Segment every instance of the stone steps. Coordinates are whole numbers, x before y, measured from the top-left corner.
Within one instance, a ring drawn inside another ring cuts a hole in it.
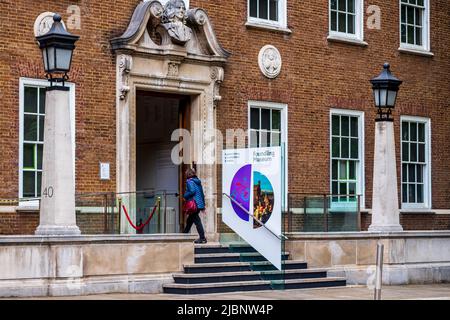
[[[166,293],[177,294],[201,294],[247,291],[315,288],[323,287],[346,286],[346,279],[337,277],[327,277],[327,269],[308,269],[306,261],[289,260],[289,252],[283,252],[283,271],[278,270],[253,248],[245,244],[240,243],[227,245],[217,244],[195,245],[194,264],[184,265],[184,273],[173,275],[174,283],[164,285],[162,290]]]

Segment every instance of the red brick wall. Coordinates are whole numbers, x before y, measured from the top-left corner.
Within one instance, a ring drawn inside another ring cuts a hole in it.
[[[34,233],[39,224],[39,213],[35,211],[33,212],[0,213],[0,235],[30,235]],[[104,223],[104,214],[82,213],[77,213],[76,220],[78,226],[83,234],[96,234],[113,233],[109,231],[105,232]],[[117,230],[118,224],[117,215],[115,215],[115,231],[117,234],[118,228]],[[107,225],[110,226],[110,221],[108,216]]]
[[[289,35],[267,30],[251,29],[244,25],[247,17],[246,0],[223,1],[191,0],[191,7],[202,7],[207,10],[220,42],[232,54],[225,69],[225,79],[221,88],[222,100],[217,109],[217,126],[223,131],[228,128],[247,128],[248,100],[265,100],[288,104],[289,156],[289,191],[305,193],[329,193],[329,111],[331,107],[365,110],[365,207],[371,207],[374,122],[375,113],[369,79],[379,74],[385,61],[390,61],[394,75],[404,80],[395,111],[396,145],[399,162],[399,115],[414,115],[430,117],[432,128],[432,201],[435,209],[450,208],[450,141],[449,137],[450,115],[449,107],[450,95],[450,26],[448,22],[450,3],[446,0],[431,1],[431,47],[434,57],[423,57],[399,52],[398,2],[376,0],[364,1],[365,9],[372,4],[380,6],[382,14],[382,30],[364,29],[365,41],[370,45],[361,47],[327,41],[328,29],[328,1],[288,1],[288,26],[293,32]],[[33,35],[33,25],[37,16],[44,11],[60,12],[64,20],[68,19],[67,6],[75,4],[81,6],[81,30],[70,30],[80,36],[74,56],[71,79],[76,85],[76,192],[115,191],[116,165],[115,59],[108,40],[123,33],[139,0],[93,1],[70,0],[52,1],[2,0],[0,4],[2,39],[0,43],[0,99],[1,103],[0,130],[1,153],[0,164],[0,198],[13,198],[18,196],[18,145],[19,137],[18,98],[20,77],[43,78],[41,56]],[[279,77],[270,81],[259,72],[257,61],[260,48],[267,44],[274,44],[282,54],[283,68]],[[98,162],[111,162],[111,181],[99,181]],[[221,181],[219,177],[218,184],[220,194]]]

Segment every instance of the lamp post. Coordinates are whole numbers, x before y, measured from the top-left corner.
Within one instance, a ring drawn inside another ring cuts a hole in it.
[[[372,222],[368,231],[379,232],[394,232],[403,230],[399,218],[397,175],[395,149],[395,142],[393,120],[391,117],[396,101],[398,91],[402,81],[393,76],[390,70],[390,64],[384,63],[384,69],[380,75],[371,80],[375,103],[378,110],[378,118],[376,118],[374,159],[373,182],[372,209]]]
[[[74,160],[71,135],[70,106],[69,88],[64,83],[69,79],[67,74],[70,70],[73,51],[75,47],[75,42],[80,38],[66,31],[61,22],[61,17],[58,13],[53,16],[54,22],[49,32],[36,38],[42,51],[45,73],[51,85],[46,90],[44,135],[43,166],[40,209],[40,224],[34,233],[38,235],[79,235],[80,231],[76,224],[75,205]]]

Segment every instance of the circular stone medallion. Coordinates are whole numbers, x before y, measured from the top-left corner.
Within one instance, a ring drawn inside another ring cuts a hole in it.
[[[40,36],[45,34],[49,31],[53,24],[53,17],[55,13],[51,12],[42,12],[36,19],[34,25],[34,31],[35,37]],[[65,28],[66,28],[64,23],[65,22],[61,21],[64,27]]]
[[[261,71],[266,77],[271,79],[276,78],[280,74],[282,65],[282,61],[280,53],[277,48],[271,45],[266,45],[260,50],[258,59],[258,63]]]

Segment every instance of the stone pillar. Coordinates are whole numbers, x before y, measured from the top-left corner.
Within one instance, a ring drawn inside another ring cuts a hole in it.
[[[40,211],[40,224],[34,233],[37,235],[77,235],[82,234],[76,224],[75,203],[74,162],[74,157],[72,147],[70,115],[69,96],[69,87],[58,87],[56,88],[48,88],[46,94],[46,101],[45,105],[46,111],[44,132],[43,166]]]
[[[403,231],[399,218],[398,195],[397,176],[395,150],[394,129],[393,121],[382,121],[376,122],[375,135],[374,163],[373,178],[372,213],[372,222],[368,231],[379,232],[388,232]]]

